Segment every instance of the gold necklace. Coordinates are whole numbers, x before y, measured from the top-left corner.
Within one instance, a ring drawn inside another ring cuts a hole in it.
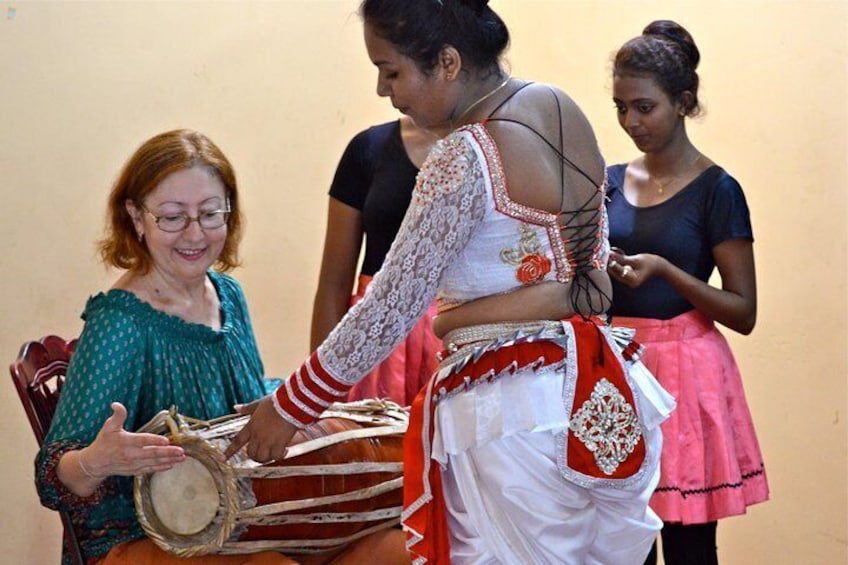
[[[507,76],[506,79],[492,90],[481,97],[467,107],[455,120],[451,120],[452,129],[458,126],[468,114],[476,107],[491,97],[507,85],[511,78],[511,76]]]
[[[657,188],[657,194],[663,195],[666,188],[678,180],[681,174],[676,174],[671,176],[667,181],[663,182],[656,179],[651,175],[649,179]],[[701,159],[702,155],[699,153],[693,161],[683,169],[682,174],[684,174],[691,170]]]

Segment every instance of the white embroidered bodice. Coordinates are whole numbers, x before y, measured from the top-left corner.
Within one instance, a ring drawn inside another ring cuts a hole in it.
[[[577,268],[605,268],[609,250],[605,211],[601,197],[589,258],[581,265],[560,228],[558,215],[524,206],[510,200],[497,146],[482,124],[474,124],[460,129],[438,143],[426,160],[418,177],[412,201],[392,247],[361,301],[351,309],[318,349],[317,356],[322,368],[341,384],[352,385],[389,354],[405,337],[439,292],[442,304],[454,304],[489,295],[502,293],[544,280],[571,281]]]
[[[486,164],[484,179],[485,214],[474,235],[459,253],[456,260],[446,268],[438,297],[441,311],[478,298],[509,292],[523,286],[550,280],[566,283],[572,281],[577,261],[563,236],[558,215],[515,202],[510,197],[498,147],[485,127],[479,123],[461,130],[469,151],[473,152],[477,160]],[[591,267],[605,270],[609,250],[607,225],[603,199],[599,199],[601,206],[596,242],[592,250]]]

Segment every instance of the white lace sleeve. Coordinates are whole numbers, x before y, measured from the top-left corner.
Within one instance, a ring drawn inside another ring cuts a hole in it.
[[[275,404],[283,417],[298,426],[306,425],[316,418],[325,407],[342,396],[395,348],[405,338],[434,299],[439,288],[442,274],[466,245],[474,230],[484,216],[486,182],[484,165],[471,144],[470,136],[457,133],[439,143],[427,159],[418,178],[411,203],[397,236],[381,268],[369,286],[363,299],[349,311],[305,364],[278,389]]]

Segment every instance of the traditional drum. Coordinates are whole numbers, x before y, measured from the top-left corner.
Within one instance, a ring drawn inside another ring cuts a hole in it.
[[[291,554],[319,553],[338,549],[357,539],[399,523],[402,506],[402,443],[407,424],[407,412],[394,403],[377,400],[333,404],[316,423],[296,433],[284,460],[262,465],[251,460],[241,452],[225,462],[222,453],[248,420],[247,416],[232,415],[210,422],[199,422],[165,410],[140,431],[165,433],[185,450],[187,460],[169,470],[135,478],[135,504],[138,518],[147,535],[164,550],[181,557],[209,554],[233,554],[275,550]]]

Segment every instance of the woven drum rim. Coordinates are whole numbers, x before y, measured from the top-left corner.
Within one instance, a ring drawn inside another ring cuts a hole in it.
[[[203,465],[211,474],[218,490],[219,498],[218,512],[211,522],[197,534],[183,535],[172,531],[159,520],[153,509],[150,488],[150,481],[154,474],[147,474],[134,477],[134,501],[138,519],[145,533],[162,549],[178,557],[191,557],[216,553],[229,539],[235,527],[236,517],[239,511],[239,501],[237,480],[231,468],[223,459],[221,451],[202,438],[190,436],[181,436],[175,442],[183,448],[187,457],[191,457]]]

